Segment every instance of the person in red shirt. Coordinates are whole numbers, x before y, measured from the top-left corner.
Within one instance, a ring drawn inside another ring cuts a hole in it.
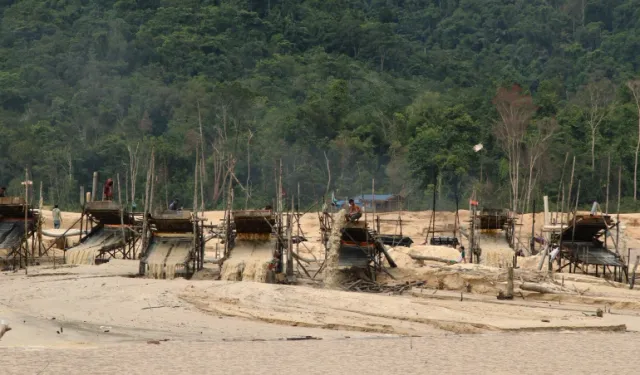
[[[104,186],[103,193],[103,200],[110,201],[114,200],[113,199],[113,181],[110,177],[106,182]]]

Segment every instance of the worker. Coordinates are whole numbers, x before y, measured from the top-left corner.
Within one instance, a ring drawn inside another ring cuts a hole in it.
[[[6,195],[6,187],[0,187],[0,197],[5,197]]]
[[[175,199],[170,203],[169,208],[169,210],[173,211],[177,211],[179,207],[179,200],[177,198],[173,198]]]
[[[103,201],[112,201],[113,199],[113,181],[110,177],[106,182],[103,189]]]
[[[594,200],[592,206],[590,213],[590,216],[595,216],[597,214],[598,210],[598,202]]]
[[[459,253],[460,251],[460,256],[459,263],[466,263],[466,254],[464,246],[460,246]]]
[[[57,204],[56,204],[53,209],[52,212],[52,217],[53,221],[54,229],[59,229],[62,222],[61,213],[61,212]]]
[[[349,199],[349,210],[347,216],[347,220],[351,222],[354,222],[358,220],[362,215],[361,208],[357,205],[355,203],[353,199]]]

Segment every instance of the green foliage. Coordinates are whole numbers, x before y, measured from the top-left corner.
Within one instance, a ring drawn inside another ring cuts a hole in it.
[[[363,1],[359,0],[177,1],[172,0],[0,1],[0,182],[17,195],[26,167],[45,186],[46,202],[75,208],[79,183],[89,189],[92,171],[99,170],[104,178],[120,173],[122,184],[128,169],[130,148],[140,145],[136,200],[141,203],[149,153],[153,144],[158,157],[158,202],[175,195],[188,205],[193,195],[193,171],[202,128],[206,168],[205,199],[208,208],[223,204],[214,194],[216,166],[222,156],[235,159],[237,180],[250,185],[251,205],[264,205],[274,198],[274,169],[281,158],[286,176],[285,191],[296,191],[299,183],[305,205],[324,195],[328,176],[325,153],[331,167],[331,189],[344,196],[368,192],[374,177],[377,192],[413,194],[412,208],[424,208],[423,191],[438,170],[446,197],[455,189],[467,195],[480,180],[491,197],[504,197],[509,176],[505,156],[491,130],[498,117],[491,101],[497,89],[517,83],[531,93],[538,110],[533,121],[555,118],[561,129],[543,158],[543,168],[534,194],[559,194],[557,185],[566,151],[578,158],[577,179],[582,179],[585,199],[604,199],[607,157],[623,171],[623,195],[632,197],[635,144],[637,140],[637,108],[624,84],[640,71],[640,25],[637,0],[544,1],[456,0]],[[587,83],[605,78],[617,85],[617,93],[595,137],[596,171],[590,170],[591,136],[585,122],[588,108],[575,105],[574,99]],[[475,154],[471,147],[482,142],[485,150]],[[244,191],[237,187],[235,196],[244,198]]]

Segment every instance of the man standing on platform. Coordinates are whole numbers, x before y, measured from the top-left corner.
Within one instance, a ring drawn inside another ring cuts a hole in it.
[[[54,229],[59,229],[61,225],[62,220],[61,217],[61,212],[58,206],[59,205],[55,205],[53,211],[52,209],[52,214]]]
[[[110,177],[106,182],[104,186],[103,193],[103,200],[110,201],[114,200],[113,199],[113,181]]]

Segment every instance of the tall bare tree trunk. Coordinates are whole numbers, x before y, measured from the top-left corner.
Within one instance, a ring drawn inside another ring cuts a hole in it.
[[[638,160],[638,156],[640,149],[640,104],[638,104],[638,124],[639,128],[638,135],[638,140],[635,152],[634,174],[634,201],[638,200],[637,199],[637,178]]]
[[[593,172],[595,169],[595,145],[596,129],[594,128],[592,128],[591,135],[591,156],[592,162],[591,167]]]
[[[640,149],[640,79],[635,79],[637,80],[628,81],[627,86],[630,90],[635,100],[638,112],[638,140],[635,152],[634,175],[634,201],[638,200],[637,199],[637,178],[638,160],[638,156]]]

